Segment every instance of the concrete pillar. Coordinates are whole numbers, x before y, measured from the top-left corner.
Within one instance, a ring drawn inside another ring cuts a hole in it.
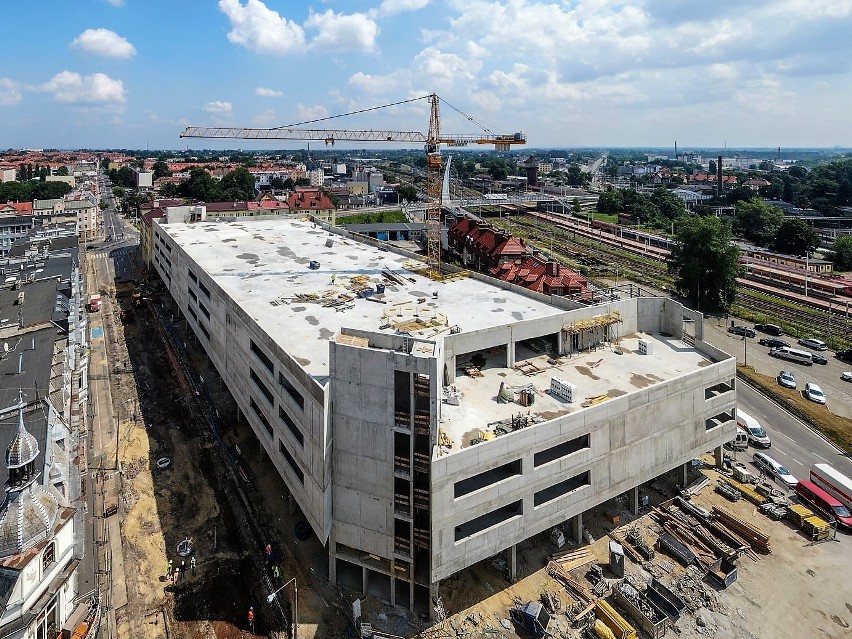
[[[716,466],[720,469],[722,469],[724,464],[724,455],[722,446],[718,446],[714,451],[715,460]]]
[[[557,355],[565,355],[564,346],[564,333],[561,329],[557,334]]]
[[[446,374],[444,382],[446,386],[455,382],[456,372],[456,356],[454,355],[447,359],[446,366]]]
[[[428,600],[429,617],[430,621],[435,622],[437,621],[436,609],[435,602],[439,595],[439,582],[431,582],[429,588],[429,602]]]
[[[507,368],[514,368],[515,364],[515,344],[512,340],[506,344],[507,352]]]
[[[682,467],[682,471],[681,486],[685,488],[688,484],[688,475],[689,469],[691,465],[691,461],[689,462],[685,462]]]
[[[329,581],[332,585],[336,585],[336,557],[333,550],[335,544],[331,543],[329,545]]]
[[[633,515],[639,515],[639,487],[637,486],[629,491],[629,496],[630,510]]]
[[[507,569],[509,580],[513,584],[517,578],[517,547],[514,543],[506,550],[507,562]]]
[[[368,576],[368,571],[365,567],[361,567],[362,571],[362,596],[367,596]]]
[[[582,536],[583,520],[583,516],[581,512],[572,518],[571,523],[571,531],[572,537],[577,544],[581,544],[583,540]]]

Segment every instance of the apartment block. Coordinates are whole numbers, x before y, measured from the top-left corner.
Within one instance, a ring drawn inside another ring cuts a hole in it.
[[[331,581],[411,609],[427,611],[444,578],[505,550],[512,559],[517,543],[581,516],[588,509],[626,493],[635,504],[639,486],[711,449],[720,457],[722,444],[735,436],[735,359],[703,341],[701,315],[665,297],[626,299],[590,307],[474,273],[437,282],[427,278],[413,255],[317,222],[288,219],[165,224],[153,219],[155,267],[316,534],[329,551]]]

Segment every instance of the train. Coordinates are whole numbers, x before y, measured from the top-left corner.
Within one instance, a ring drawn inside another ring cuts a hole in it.
[[[673,248],[674,242],[667,237],[646,232],[627,226],[596,220],[591,221],[592,228],[597,229],[614,236],[646,244],[653,247],[668,250]]]

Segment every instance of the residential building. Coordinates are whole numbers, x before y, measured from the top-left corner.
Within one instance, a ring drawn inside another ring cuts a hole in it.
[[[438,282],[423,275],[423,264],[409,253],[309,219],[249,219],[233,223],[164,224],[154,219],[155,267],[171,294],[176,313],[182,313],[288,488],[288,493],[329,553],[329,580],[407,608],[427,613],[443,579],[504,551],[514,572],[517,544],[567,522],[577,534],[585,511],[626,493],[631,509],[638,510],[640,485],[690,462],[696,455],[712,449],[721,465],[722,444],[735,436],[736,360],[703,340],[702,315],[666,298],[632,298],[591,307],[475,273]]]
[[[75,462],[80,424],[87,391],[86,329],[84,316],[79,315],[83,295],[74,228],[54,227],[34,230],[29,239],[16,243],[6,259],[7,278],[0,290],[0,338],[9,347],[0,361],[0,373],[5,381],[0,390],[0,446],[5,452],[5,497],[0,509],[0,636],[15,639],[46,639],[55,637],[73,615],[79,593],[77,571],[83,552],[84,513],[68,506],[80,499],[81,480]]]
[[[0,167],[0,183],[7,182],[11,182],[16,181],[17,170],[13,167]]]
[[[13,243],[29,234],[34,226],[32,202],[23,203],[12,203],[0,204],[0,255],[6,255],[10,250]]]
[[[150,269],[154,251],[153,220],[165,217],[166,213],[161,207],[151,209],[147,210],[142,214],[139,239],[141,256],[146,269]]]
[[[153,189],[153,172],[135,167],[130,167],[134,177],[134,187],[138,189]]]
[[[75,215],[78,223],[79,238],[83,242],[89,242],[95,240],[99,236],[102,226],[102,215],[96,197],[91,193],[86,193],[73,196],[73,199],[66,198],[64,209],[66,213]]]
[[[306,214],[333,225],[336,220],[335,214],[336,208],[327,194],[322,190],[306,187],[298,187],[288,195],[287,204],[291,213],[302,215]]]

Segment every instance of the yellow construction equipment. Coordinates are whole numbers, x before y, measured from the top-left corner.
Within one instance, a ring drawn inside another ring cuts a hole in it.
[[[471,144],[493,144],[497,151],[509,151],[512,146],[526,143],[526,137],[522,132],[498,135],[479,124],[483,131],[477,134],[442,134],[440,130],[439,98],[435,93],[425,96],[356,111],[273,128],[205,127],[187,127],[179,137],[185,138],[267,140],[285,139],[310,141],[317,140],[333,146],[337,141],[360,142],[390,142],[423,144],[426,155],[427,176],[426,185],[427,209],[426,221],[427,243],[427,264],[430,276],[436,279],[442,278],[441,263],[441,251],[442,159],[439,145],[464,146]],[[383,130],[311,129],[302,126],[358,113],[396,106],[428,98],[431,107],[428,132]],[[474,119],[443,101],[447,105],[457,111],[469,121],[476,123]]]
[[[598,621],[602,621],[612,633],[616,639],[637,639],[637,634],[635,628],[629,623],[608,603],[602,599],[598,599],[595,604],[595,613],[598,618]]]

